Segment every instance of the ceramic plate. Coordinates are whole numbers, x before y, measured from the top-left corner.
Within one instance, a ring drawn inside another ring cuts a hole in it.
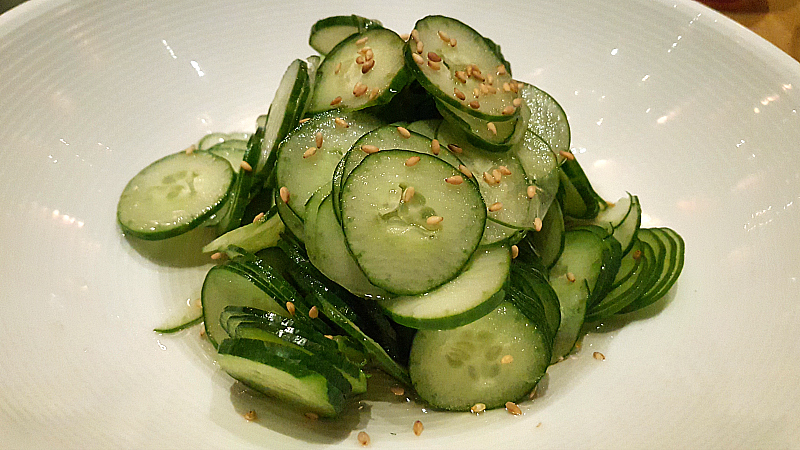
[[[0,237],[5,255],[0,268],[0,422],[3,446],[37,448],[99,447],[269,448],[357,447],[356,433],[367,430],[375,448],[487,448],[785,448],[797,446],[800,433],[800,348],[797,344],[800,319],[800,155],[800,64],[745,29],[701,5],[683,0],[481,2],[472,0],[389,3],[342,1],[114,1],[32,1],[0,16]],[[664,302],[632,319],[602,325],[588,335],[578,356],[550,368],[545,396],[522,404],[523,416],[515,417],[501,410],[479,415],[433,412],[389,396],[369,401],[339,422],[310,422],[246,391],[217,369],[197,327],[177,336],[162,336],[151,331],[197,297],[208,261],[183,250],[185,241],[149,245],[124,238],[114,221],[117,198],[127,181],[150,161],[181,149],[212,131],[251,130],[256,116],[265,113],[283,71],[292,59],[313,53],[306,43],[311,23],[328,15],[354,13],[376,18],[399,32],[408,32],[417,18],[434,13],[457,16],[501,44],[516,76],[551,93],[567,110],[573,131],[572,147],[601,196],[617,198],[627,190],[638,195],[645,211],[644,226],[669,226],[683,235],[687,246],[684,274]],[[419,438],[410,429],[418,418],[426,427]],[[241,416],[252,408],[260,414],[254,423]],[[604,362],[591,358],[594,350],[605,354]]]

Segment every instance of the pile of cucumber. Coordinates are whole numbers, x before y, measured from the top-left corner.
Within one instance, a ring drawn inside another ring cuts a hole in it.
[[[551,95],[514,77],[497,44],[456,19],[431,15],[418,21],[409,36],[402,37],[373,20],[357,16],[337,16],[320,20],[312,28],[309,43],[320,54],[293,61],[286,71],[267,114],[258,118],[254,134],[210,134],[191,148],[156,161],[136,175],[123,190],[118,207],[118,222],[125,233],[141,239],[167,239],[203,225],[217,227],[220,237],[203,248],[220,260],[207,274],[202,290],[202,320],[221,369],[251,388],[296,404],[302,411],[330,418],[342,412],[353,397],[366,391],[368,368],[378,368],[414,390],[433,408],[466,411],[479,404],[490,410],[530,394],[550,366],[573,351],[584,323],[636,311],[661,299],[680,276],[685,249],[680,235],[668,228],[641,229],[641,204],[634,194],[609,204],[596,193],[571,151],[567,116]]]

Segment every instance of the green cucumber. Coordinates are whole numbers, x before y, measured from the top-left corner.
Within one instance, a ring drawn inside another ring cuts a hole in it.
[[[356,15],[341,15],[328,17],[318,20],[311,28],[308,42],[311,47],[322,55],[328,54],[338,43],[355,34],[361,33],[367,29],[381,27],[381,22]]]

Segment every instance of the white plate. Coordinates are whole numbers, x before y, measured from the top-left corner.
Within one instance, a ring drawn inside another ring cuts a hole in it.
[[[576,448],[784,448],[800,446],[800,347],[797,342],[800,319],[800,244],[796,226],[800,221],[800,65],[747,30],[694,2],[662,0],[485,2],[471,0],[412,2],[403,5],[362,2],[33,1],[0,16],[0,200],[0,237],[5,255],[0,273],[0,432],[3,447],[179,447],[183,448],[356,446],[356,432],[367,429],[375,448],[441,447]],[[645,226],[670,226],[682,234],[687,244],[685,272],[664,307],[623,326],[608,326],[588,336],[578,357],[551,368],[546,396],[523,406],[526,415],[514,418],[502,410],[480,415],[422,412],[418,406],[375,402],[340,423],[303,425],[302,419],[249,397],[214,367],[195,330],[178,337],[162,337],[150,331],[197,293],[207,266],[175,249],[158,249],[123,239],[115,223],[115,201],[127,180],[150,161],[188,145],[207,132],[251,129],[255,116],[265,112],[281,74],[292,58],[310,55],[306,31],[318,17],[354,12],[379,19],[396,30],[408,32],[417,18],[433,13],[456,15],[500,43],[518,78],[537,84],[560,100],[571,118],[574,149],[600,194],[614,198],[626,190],[638,194],[647,214]],[[249,424],[240,415],[256,408],[262,419]],[[416,418],[427,426],[421,438],[410,433]],[[606,361],[593,360],[592,351],[604,352]]]

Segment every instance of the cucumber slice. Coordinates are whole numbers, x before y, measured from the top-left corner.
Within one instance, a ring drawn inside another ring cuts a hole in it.
[[[542,227],[541,231],[526,234],[525,239],[519,243],[521,249],[528,249],[540,258],[542,264],[548,269],[554,265],[562,253],[564,246],[565,223],[559,202],[554,202],[550,206],[542,222]]]
[[[328,17],[318,20],[311,28],[309,39],[309,45],[322,55],[328,54],[336,45],[350,36],[366,31],[367,29],[381,27],[381,22],[356,15],[341,15]]]
[[[587,225],[587,224],[599,226],[603,228],[617,240],[621,245],[623,255],[627,254],[633,245],[637,233],[640,227],[641,221],[641,206],[638,197],[630,194],[622,198],[615,203],[609,205],[604,209],[599,212],[595,218],[589,221],[572,221],[568,226],[574,226],[577,224]]]
[[[512,265],[510,278],[512,287],[525,296],[535,299],[541,304],[548,329],[551,333],[550,338],[554,339],[561,322],[561,308],[558,296],[549,283],[548,276],[546,271],[541,271],[532,264],[523,262],[518,259]]]
[[[382,28],[371,28],[361,33],[350,36],[335,46],[326,56],[317,70],[313,95],[309,108],[311,114],[317,113],[333,109],[342,109],[355,110],[386,103],[409,82],[411,78],[405,67],[403,56],[404,41],[393,31]]]
[[[552,96],[531,84],[519,82],[522,86],[519,94],[530,111],[530,117],[528,123],[528,128],[547,142],[555,154],[559,156],[559,163],[564,159],[559,152],[570,150],[570,129],[567,116],[563,109]]]
[[[650,305],[666,295],[677,280],[682,270],[684,261],[685,245],[683,240],[679,234],[670,228],[651,228],[649,229],[640,229],[640,239],[659,249],[656,258],[663,261],[662,269],[657,281],[651,286],[638,298],[621,310],[620,313],[629,313]]]
[[[461,326],[478,319],[494,309],[505,297],[504,286],[508,279],[511,261],[509,249],[505,246],[493,246],[476,252],[471,261],[457,277],[433,290],[417,296],[401,296],[378,301],[395,322],[408,327],[422,329],[449,329]]]
[[[274,396],[291,404],[306,412],[311,412],[323,417],[334,417],[342,411],[346,404],[346,397],[350,392],[350,385],[340,372],[325,361],[295,348],[253,339],[226,339],[220,343],[216,360],[221,368],[231,376],[251,388],[270,396]]]
[[[548,144],[537,135],[526,129],[522,138],[512,149],[524,169],[529,184],[535,188],[535,196],[529,216],[543,218],[557,195],[560,182],[558,166],[558,161]],[[534,205],[537,209],[533,209]]]
[[[235,147],[241,146],[243,144],[246,149],[246,144],[250,137],[249,133],[242,132],[226,133],[216,132],[214,133],[209,133],[199,140],[196,146],[196,151],[206,151],[220,144],[227,143]]]
[[[427,119],[425,120],[417,120],[410,123],[408,125],[406,128],[410,131],[420,134],[432,140],[436,137],[438,129],[441,124],[442,120],[440,119]]]
[[[514,104],[520,86],[511,77],[510,66],[499,51],[499,47],[470,27],[458,20],[442,16],[428,16],[416,22],[415,29],[405,48],[406,64],[419,82],[435,98],[469,114],[484,120],[495,122],[517,119],[519,110]]]
[[[513,244],[520,240],[524,236],[525,232],[517,228],[507,226],[491,218],[487,218],[486,225],[480,245],[481,247],[485,247],[501,243],[506,243]]]
[[[249,253],[254,253],[262,249],[275,246],[285,228],[284,224],[278,214],[274,213],[268,218],[264,218],[230,231],[220,236],[210,243],[203,247],[202,251],[206,253],[223,252],[230,246],[235,246],[240,248]]]
[[[472,115],[441,101],[437,101],[436,106],[443,118],[460,129],[469,143],[484,150],[501,152],[509,150],[520,139],[527,128],[527,124],[530,114],[525,106],[521,104],[519,117],[511,120],[496,122],[492,122],[478,118]]]
[[[560,167],[562,207],[564,215],[578,219],[585,219],[590,220],[596,217],[599,212],[607,206],[606,202],[595,192],[591,184],[585,174],[577,159],[566,159]]]
[[[207,150],[209,152],[224,158],[229,161],[234,172],[238,173],[241,167],[241,161],[242,161],[247,148],[247,140],[230,139],[213,146]]]
[[[202,224],[223,206],[231,190],[234,178],[234,173],[228,161],[211,153],[195,151],[190,153],[180,152],[164,157],[144,168],[128,182],[120,197],[117,208],[117,220],[124,232],[141,239],[152,240],[166,239],[186,232]]]
[[[385,150],[368,155],[349,175],[342,189],[341,202],[343,228],[348,247],[363,271],[372,284],[398,295],[414,295],[421,294],[443,284],[458,275],[478,246],[485,227],[486,209],[476,185],[472,182],[450,183],[445,181],[451,177],[463,178],[461,172],[434,156],[402,150]],[[413,156],[421,159],[415,164],[406,166],[406,161]]]
[[[449,330],[420,330],[416,335],[412,345],[409,368],[413,384],[419,396],[434,407],[449,410],[466,411],[478,403],[483,403],[489,409],[503,406],[507,401],[515,401],[531,392],[545,372],[551,357],[548,338],[541,324],[533,323],[509,302],[503,302],[499,307],[480,319],[461,327]]]
[[[237,174],[224,211],[219,216],[219,222],[216,227],[223,233],[234,229],[240,226],[247,207],[251,200],[258,191],[258,189],[252,189],[257,185],[255,176],[252,170],[239,170]],[[250,138],[247,145],[247,149],[244,154],[240,165],[249,166],[251,169],[257,166],[261,158],[261,147],[265,133],[265,127],[258,127],[256,131]]]

